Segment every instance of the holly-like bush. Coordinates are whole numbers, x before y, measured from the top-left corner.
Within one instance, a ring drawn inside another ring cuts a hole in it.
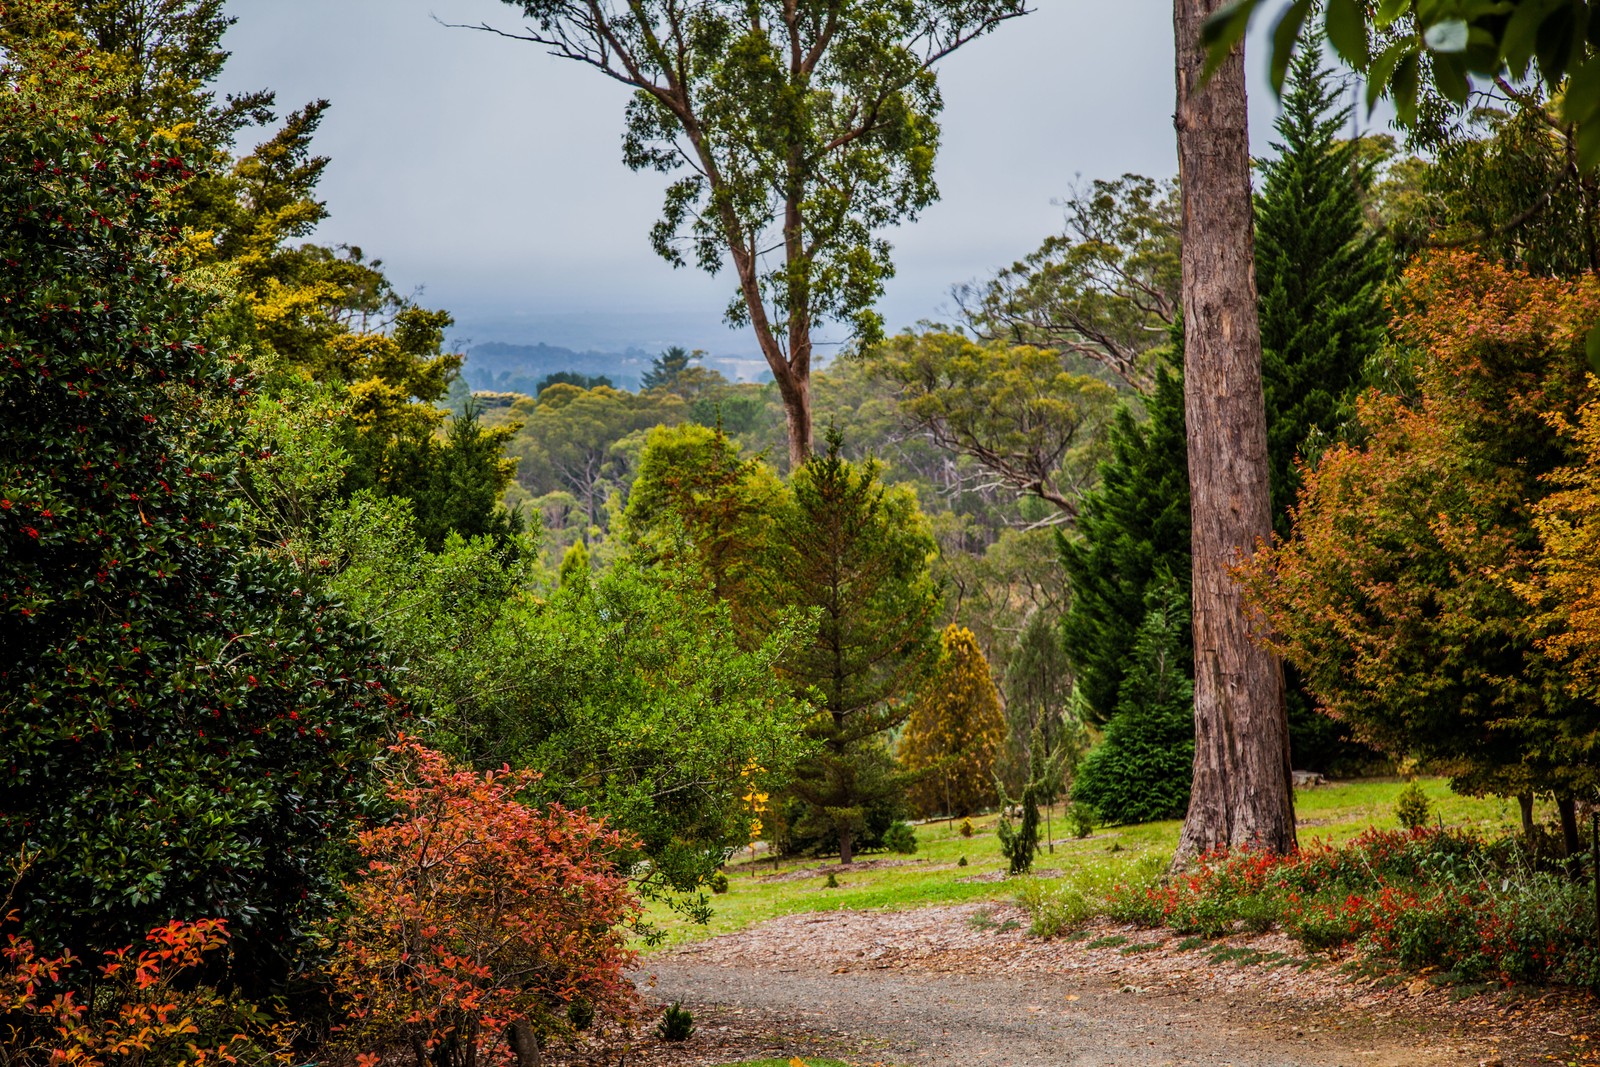
[[[527,771],[473,773],[412,740],[390,748],[397,766],[386,791],[399,812],[390,823],[360,833],[357,844],[366,864],[347,887],[352,911],[341,927],[331,973],[354,1018],[347,1037],[365,1047],[398,1043],[414,1051],[418,1067],[461,1067],[519,1059],[531,1061],[526,1045],[575,1028],[574,1015],[618,1022],[633,1017],[636,993],[623,973],[633,959],[623,927],[637,919],[640,905],[613,859],[631,845],[620,834],[586,815],[557,807],[533,808],[517,800],[539,777]]]
[[[164,206],[190,174],[169,144],[136,142],[117,126],[35,113],[15,95],[0,93],[0,853],[33,857],[15,895],[24,933],[47,951],[91,955],[135,941],[160,921],[220,918],[229,921],[240,981],[261,987],[288,976],[309,929],[332,905],[331,857],[360,801],[390,704],[378,650],[344,622],[334,604],[284,566],[248,549],[231,489],[240,449],[237,420],[251,381],[208,344],[205,302],[174,270],[177,231]]]

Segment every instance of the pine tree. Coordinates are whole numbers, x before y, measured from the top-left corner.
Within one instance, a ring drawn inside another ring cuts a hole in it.
[[[1194,751],[1193,684],[1187,667],[1189,602],[1176,581],[1165,578],[1151,585],[1116,712],[1107,726],[1103,742],[1083,759],[1073,786],[1073,801],[1090,804],[1106,822],[1135,823],[1182,817],[1188,803]]]
[[[928,664],[934,618],[941,601],[929,569],[937,546],[910,488],[883,486],[877,461],[853,463],[843,457],[841,434],[830,429],[827,450],[808,459],[792,477],[790,497],[779,507],[773,533],[772,558],[762,578],[768,593],[758,599],[769,631],[794,609],[815,614],[816,635],[792,652],[784,668],[800,695],[812,694],[821,707],[808,732],[818,747],[798,766],[792,792],[805,809],[795,820],[827,823],[844,862],[849,862],[869,812],[904,795],[903,776],[884,773],[883,737],[907,720],[908,699]]]
[[[1350,110],[1338,108],[1335,87],[1313,51],[1297,58],[1278,127],[1280,158],[1266,163],[1263,193],[1257,200],[1260,306],[1274,517],[1280,535],[1288,531],[1289,510],[1299,486],[1298,458],[1313,457],[1338,430],[1367,360],[1383,341],[1382,285],[1387,272],[1383,252],[1364,229],[1362,210],[1373,176],[1356,143],[1339,140]],[[1108,436],[1112,457],[1101,469],[1101,486],[1084,500],[1076,536],[1061,543],[1074,596],[1062,629],[1092,721],[1105,723],[1116,710],[1151,584],[1165,574],[1187,591],[1191,573],[1188,475],[1181,374],[1164,369],[1145,405],[1147,419],[1141,423],[1130,409],[1119,413]],[[1321,769],[1351,751],[1341,726],[1316,712],[1291,671],[1286,684],[1292,752],[1297,765]],[[1178,653],[1187,676],[1194,676],[1187,621]],[[1174,329],[1174,344],[1181,352],[1181,333]]]
[[[452,532],[466,538],[490,536],[503,543],[521,530],[521,519],[502,506],[501,497],[514,476],[515,462],[504,455],[505,443],[519,427],[516,423],[489,428],[481,426],[479,405],[469,398],[461,413],[452,418],[443,441],[429,440],[427,478],[410,491],[417,531],[431,551],[438,551]]]
[[[1066,651],[1074,666],[1090,720],[1103,724],[1115,713],[1151,583],[1166,575],[1187,591],[1191,566],[1188,477],[1182,377],[1170,349],[1158,368],[1155,389],[1145,400],[1146,417],[1142,422],[1128,405],[1118,410],[1107,436],[1111,457],[1100,469],[1101,485],[1083,500],[1075,535],[1061,537],[1061,551],[1073,597],[1062,625]],[[1192,674],[1192,652],[1182,656],[1183,671]]]
[[[1276,129],[1278,157],[1261,164],[1263,182],[1256,209],[1256,249],[1274,524],[1278,536],[1288,536],[1291,509],[1301,484],[1297,460],[1313,459],[1345,418],[1365,364],[1385,340],[1383,287],[1388,271],[1386,253],[1364,224],[1363,209],[1374,179],[1373,163],[1361,154],[1361,142],[1339,137],[1351,117],[1351,107],[1338,107],[1339,88],[1331,71],[1323,67],[1319,48],[1298,53]]]
[[[907,770],[919,773],[910,793],[913,803],[924,816],[940,812],[950,816],[968,816],[995,802],[994,767],[998,750],[1005,737],[1006,723],[987,661],[971,630],[952,624],[942,634],[940,659],[913,707],[898,753]]]
[[[703,356],[700,351],[690,352],[680,346],[672,346],[653,359],[651,369],[642,376],[641,385],[645,391],[657,389],[670,390],[676,385],[680,376]]]
[[[1316,48],[1298,54],[1276,128],[1278,157],[1262,164],[1263,186],[1257,201],[1257,264],[1274,530],[1281,539],[1290,534],[1292,509],[1301,487],[1301,461],[1314,462],[1347,418],[1367,361],[1379,350],[1385,336],[1383,293],[1389,262],[1381,243],[1366,228],[1362,211],[1373,183],[1373,164],[1361,155],[1359,142],[1339,136],[1350,120],[1351,108],[1338,106],[1339,88]],[[1318,712],[1297,670],[1287,667],[1285,691],[1293,757],[1298,766],[1324,769],[1341,757],[1353,754],[1348,728]]]

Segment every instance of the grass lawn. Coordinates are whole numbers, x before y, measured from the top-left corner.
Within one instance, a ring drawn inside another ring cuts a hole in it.
[[[668,932],[667,945],[712,936],[787,914],[844,909],[904,908],[922,905],[1016,899],[1022,883],[1000,877],[1007,866],[999,851],[994,815],[973,818],[974,837],[959,836],[960,820],[916,825],[918,848],[914,856],[874,853],[859,859],[897,864],[870,870],[840,871],[838,888],[826,888],[826,877],[838,864],[816,859],[783,860],[775,872],[772,860],[741,855],[728,864],[729,892],[712,898],[715,914],[708,926],[688,924],[657,904],[649,916]],[[1116,880],[1119,873],[1165,866],[1177,844],[1180,825],[1177,821],[1098,829],[1086,840],[1061,837],[1066,829],[1059,806],[1052,821],[1056,835],[1054,851],[1042,851],[1035,861],[1037,883],[1053,881],[1051,871],[1072,879]],[[1318,839],[1341,844],[1372,826],[1396,828],[1393,803],[1404,784],[1398,781],[1360,781],[1305,789],[1296,795],[1301,844]],[[1514,799],[1473,799],[1452,794],[1443,779],[1420,780],[1434,807],[1434,816],[1450,826],[1473,826],[1488,834],[1517,825],[1517,807]],[[786,1067],[788,1061],[769,1061]]]

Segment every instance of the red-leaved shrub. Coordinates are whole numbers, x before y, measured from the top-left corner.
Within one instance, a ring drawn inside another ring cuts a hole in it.
[[[337,989],[348,999],[353,1021],[347,1035],[352,1044],[367,1048],[401,1045],[415,1055],[418,1067],[467,1067],[533,1057],[527,1044],[570,1029],[573,1019],[627,1020],[635,1009],[636,993],[623,972],[633,959],[623,928],[640,914],[637,898],[611,858],[627,845],[620,834],[582,812],[525,806],[516,798],[539,777],[527,771],[472,772],[414,741],[392,746],[398,768],[386,791],[399,810],[392,822],[359,834],[358,845],[366,865],[347,887],[352,909],[340,932],[332,969]]]
[[[38,954],[33,941],[10,934],[0,957],[0,1065],[7,1067],[117,1067],[124,1064],[145,1067],[201,1067],[208,1064],[265,1064],[284,1059],[289,1027],[268,1022],[256,1009],[194,982],[190,973],[228,942],[224,921],[209,919],[190,923],[173,921],[148,933],[148,946],[136,952],[132,946],[109,952],[96,982],[86,983],[73,973],[80,961],[69,952],[54,957]]]

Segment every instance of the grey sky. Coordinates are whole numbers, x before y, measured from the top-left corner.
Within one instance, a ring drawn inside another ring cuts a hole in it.
[[[498,0],[234,0],[226,89],[272,88],[285,109],[322,96],[333,102],[316,147],[332,159],[322,190],[332,214],[317,239],[355,244],[383,259],[402,290],[424,287],[426,303],[456,312],[461,340],[506,340],[607,348],[681,343],[728,355],[754,350],[744,334],[718,324],[733,285],[730,278],[672,269],[650,251],[646,234],[659,208],[660,175],[630,173],[619,158],[625,90],[592,70],[548,55],[536,46],[441,26],[430,18],[516,27],[515,10]],[[943,199],[916,222],[891,234],[898,271],[881,306],[892,330],[947,312],[950,284],[983,275],[1024,255],[1059,224],[1058,198],[1076,181],[1134,171],[1160,176],[1174,171],[1171,0],[1036,0],[1037,11],[956,53],[942,68],[944,142],[937,170]],[[1251,64],[1253,140],[1263,150],[1276,108],[1262,82],[1259,49]]]

